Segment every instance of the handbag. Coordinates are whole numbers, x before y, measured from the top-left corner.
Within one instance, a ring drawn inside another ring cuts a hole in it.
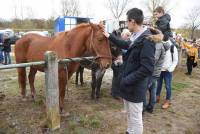
[[[196,61],[194,64],[193,62],[193,66],[194,68],[197,67],[197,66],[198,65]]]

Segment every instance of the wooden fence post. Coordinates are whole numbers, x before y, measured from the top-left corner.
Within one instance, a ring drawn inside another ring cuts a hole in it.
[[[45,54],[46,67],[45,70],[45,75],[46,93],[46,103],[47,117],[47,121],[48,127],[52,130],[54,130],[60,128],[60,119],[59,102],[59,94],[58,77],[58,63],[57,59],[56,54],[50,51],[47,51]]]

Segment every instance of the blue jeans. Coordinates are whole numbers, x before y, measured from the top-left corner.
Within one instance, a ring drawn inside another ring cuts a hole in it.
[[[166,91],[166,100],[170,100],[171,98],[171,91],[172,77],[172,72],[164,71],[162,71],[159,79],[158,80],[158,85],[156,95],[159,96],[160,96],[160,95],[162,88],[163,79],[164,79]]]
[[[149,105],[149,107],[153,108],[156,102],[156,96],[157,84],[158,78],[156,77],[150,77],[148,81],[148,89],[150,94],[149,101],[148,107]],[[146,107],[147,105],[147,99],[145,95],[144,103],[144,107]]]
[[[6,64],[11,64],[11,61],[10,52],[4,52],[5,64],[8,65]]]
[[[3,63],[4,60],[3,53],[0,49],[0,63]]]

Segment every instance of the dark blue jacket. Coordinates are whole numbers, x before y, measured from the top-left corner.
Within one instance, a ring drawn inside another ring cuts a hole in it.
[[[131,102],[138,103],[143,102],[145,96],[145,92],[147,88],[147,81],[148,77],[152,75],[154,68],[155,56],[154,58],[155,52],[155,43],[145,38],[147,36],[152,34],[149,30],[146,30],[135,40],[133,45],[129,48],[130,42],[125,41],[118,38],[111,34],[109,38],[110,42],[111,41],[119,47],[123,49],[128,49],[128,50],[123,56],[124,63],[123,64],[122,70],[120,76],[121,76],[120,89],[120,96],[126,100]]]
[[[170,24],[171,18],[169,14],[165,14],[159,18],[156,22],[156,25],[159,30],[162,31],[163,35],[164,33],[164,41],[166,41],[170,38],[168,37],[172,37],[172,32],[171,31]]]

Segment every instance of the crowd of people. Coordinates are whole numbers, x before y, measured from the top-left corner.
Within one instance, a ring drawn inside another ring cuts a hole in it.
[[[2,33],[0,33],[0,64],[7,65],[7,64],[11,64],[11,58],[10,54],[11,50],[11,39],[6,34]]]
[[[174,38],[171,31],[170,24],[171,18],[169,14],[165,13],[163,7],[158,6],[154,11],[154,12],[156,18],[155,27],[151,27],[143,25],[143,20],[144,18],[142,10],[137,8],[130,9],[127,13],[127,22],[128,28],[122,32],[121,38],[114,36],[116,35],[111,34],[106,31],[103,32],[106,37],[117,46],[121,48],[122,52],[113,62],[112,68],[114,73],[113,74],[112,88],[111,93],[114,98],[123,98],[125,110],[127,114],[127,119],[128,123],[127,126],[126,134],[143,134],[143,124],[142,117],[145,112],[152,113],[154,109],[154,105],[160,102],[161,97],[160,97],[162,86],[163,80],[165,84],[166,96],[164,102],[161,108],[165,109],[169,108],[171,104],[173,72],[178,64],[178,49],[186,50],[187,58],[187,68],[188,70],[187,75],[191,75],[192,71],[192,68],[197,66],[198,60],[198,44],[194,39],[189,45],[189,42],[182,39],[178,42],[176,38]],[[149,91],[149,98],[147,95],[147,91]],[[148,97],[149,99],[147,102]]]

